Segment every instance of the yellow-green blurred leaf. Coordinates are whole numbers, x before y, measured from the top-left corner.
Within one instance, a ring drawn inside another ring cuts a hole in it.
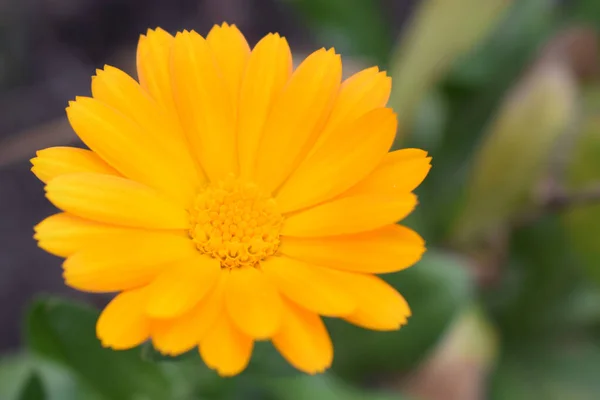
[[[495,25],[511,2],[510,0],[454,0],[424,0],[410,22],[399,44],[392,61],[391,74],[394,81],[394,87],[390,103],[398,113],[401,122],[405,126],[411,123],[415,109],[422,98],[431,87],[452,65],[456,58],[476,45]]]
[[[600,88],[595,87],[586,93],[585,100],[586,118],[569,159],[565,184],[568,192],[575,193],[593,187],[600,188]],[[568,209],[564,216],[564,220],[570,242],[580,258],[590,277],[600,285],[600,203],[593,203],[574,205]]]
[[[467,183],[465,203],[456,225],[453,239],[462,244],[467,243],[503,225],[517,213],[521,211],[547,168],[558,138],[572,122],[576,107],[576,85],[568,67],[560,61],[549,60],[538,64],[517,85],[502,104],[473,160],[470,180]]]

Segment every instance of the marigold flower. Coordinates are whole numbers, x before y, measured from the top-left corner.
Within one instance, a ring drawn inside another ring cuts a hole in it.
[[[158,28],[141,37],[136,54],[139,83],[117,68],[106,66],[92,78],[92,97],[79,97],[66,108],[70,125],[90,150],[58,146],[39,151],[31,169],[46,185],[47,198],[64,212],[46,218],[35,229],[40,248],[66,259],[63,265],[65,284],[86,292],[119,292],[98,318],[97,334],[103,345],[115,349],[129,349],[149,340],[163,354],[176,355],[197,347],[206,364],[224,376],[235,375],[247,367],[255,340],[269,340],[294,367],[309,374],[328,369],[334,357],[331,340],[320,316],[337,317],[373,330],[395,330],[405,323],[411,312],[404,298],[375,274],[394,272],[416,263],[425,250],[423,239],[411,229],[395,224],[411,212],[418,202],[412,192],[428,174],[431,160],[423,150],[405,149],[388,153],[396,132],[396,115],[386,106],[391,86],[390,78],[376,68],[366,69],[341,82],[342,64],[334,49],[313,52],[293,71],[291,52],[285,39],[276,34],[266,35],[252,50],[235,25],[215,26],[205,38],[191,30],[173,36]]]

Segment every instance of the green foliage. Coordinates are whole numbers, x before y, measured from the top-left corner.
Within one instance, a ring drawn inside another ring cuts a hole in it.
[[[335,46],[336,50],[344,54],[359,56],[368,58],[382,67],[386,64],[393,42],[387,21],[384,17],[383,11],[378,2],[370,0],[285,0],[293,5],[305,18],[317,40],[323,46]]]
[[[397,111],[402,125],[411,124],[417,105],[441,76],[446,73],[456,59],[467,51],[490,31],[498,21],[510,2],[502,0],[493,0],[482,2],[478,0],[461,0],[453,3],[443,0],[425,0],[420,3],[418,8],[392,57],[391,74],[395,84],[390,103]]]
[[[585,99],[585,119],[582,123],[582,130],[576,138],[574,147],[571,156],[572,161],[568,164],[566,185],[568,192],[572,194],[595,188],[600,189],[600,94],[598,87],[594,87],[589,90]],[[600,221],[600,204],[591,202],[569,210],[564,216],[564,221],[569,237],[570,242],[581,258],[590,278],[600,285],[600,246],[598,246],[598,237],[600,237],[600,225],[591,221]]]
[[[42,381],[38,374],[33,373],[26,382],[24,386],[22,391],[19,396],[19,400],[44,400],[47,398],[45,392]]]
[[[345,383],[341,380],[329,374],[318,376],[317,377],[301,376],[290,378],[280,379],[269,384],[270,389],[275,398],[290,400],[311,400],[315,399],[324,400],[336,400],[340,399],[349,400],[362,400],[366,399],[375,400],[402,400],[407,398],[394,394],[383,394],[372,391],[358,390]]]
[[[548,400],[592,400],[597,399],[600,388],[600,382],[598,376],[600,361],[600,348],[596,345],[589,343],[583,343],[570,346],[557,347],[537,346],[522,349],[517,353],[506,354],[496,370],[491,385],[489,399],[494,400],[527,400],[537,398]]]
[[[88,386],[106,399],[117,400],[127,400],[142,397],[148,399],[162,399],[169,398],[170,384],[158,366],[141,360],[138,351],[115,352],[102,347],[95,334],[95,325],[99,312],[84,306],[53,298],[39,300],[32,306],[27,322],[27,340],[32,351],[70,369]]]

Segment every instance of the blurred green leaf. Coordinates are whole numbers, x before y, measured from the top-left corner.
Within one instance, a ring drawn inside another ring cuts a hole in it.
[[[429,250],[418,264],[404,271],[383,276],[407,299],[413,313],[407,325],[394,332],[375,332],[356,327],[339,320],[327,321],[337,350],[332,370],[341,376],[353,379],[360,379],[388,371],[405,371],[415,366],[435,345],[457,315],[468,302],[471,297],[471,284],[465,265],[457,258],[449,254]]]
[[[494,400],[529,400],[533,399],[556,400],[596,400],[600,391],[600,381],[598,377],[600,373],[600,349],[594,345],[583,343],[551,347],[543,346],[530,346],[507,354],[498,366],[491,380],[489,399]]]
[[[564,12],[571,17],[574,22],[583,23],[593,24],[597,26],[600,24],[600,3],[596,0],[580,0],[576,1],[570,2],[564,5]]]
[[[466,193],[467,197],[453,236],[456,243],[460,245],[470,245],[482,236],[486,236],[497,228],[505,225],[510,219],[523,210],[543,174],[548,169],[551,155],[558,138],[573,121],[575,107],[576,85],[567,66],[560,62],[549,61],[541,63],[522,79],[505,100],[497,115],[492,122],[480,148],[475,155],[471,170],[471,178],[467,184]]]
[[[444,0],[425,0],[420,3],[419,8],[411,19],[392,59],[391,73],[394,83],[390,104],[397,112],[402,126],[406,127],[413,119],[416,108],[423,97],[433,84],[445,74],[457,57],[471,49],[493,28],[511,2],[506,0],[462,0],[451,2]]]
[[[0,360],[0,399],[6,399],[8,400],[17,399],[32,372],[30,359],[24,354],[16,354],[14,355],[6,356]]]
[[[570,154],[565,183],[569,193],[574,193],[594,187],[600,190],[600,87],[595,87],[586,92],[585,103],[586,114],[581,133],[578,136],[573,150]],[[564,214],[564,221],[569,237],[570,243],[577,252],[585,267],[588,275],[595,283],[600,284],[600,246],[598,246],[598,238],[600,238],[600,204],[593,202],[588,204],[574,205]]]
[[[555,2],[551,0],[530,0],[526,1],[515,1],[506,13],[506,17],[499,22],[493,31],[470,52],[461,57],[452,67],[446,79],[453,85],[459,85],[465,87],[487,86],[492,85],[499,80],[504,81],[507,73],[511,74],[520,70],[524,62],[528,61],[540,45],[542,41],[553,28],[555,21]]]
[[[416,210],[426,210],[426,234],[429,241],[447,240],[451,228],[464,203],[464,187],[470,171],[469,163],[482,134],[497,110],[505,93],[531,61],[538,53],[538,48],[554,33],[556,16],[554,0],[529,0],[515,2],[493,32],[473,50],[460,58],[438,88],[444,96],[447,107],[447,119],[438,148],[425,148],[432,152],[434,168],[419,189],[420,207]]]
[[[283,378],[275,380],[269,383],[274,399],[281,400],[311,400],[315,399],[322,400],[362,400],[366,399],[373,400],[401,400],[406,398],[398,394],[385,394],[374,391],[368,391],[351,386],[330,374],[311,376],[302,375],[291,378]]]
[[[383,16],[383,11],[378,2],[370,0],[284,0],[295,6],[304,16],[307,23],[311,29],[318,37],[318,42],[326,46],[335,46],[338,51],[345,54],[370,58],[381,66],[386,64],[392,45],[391,34],[386,20]]]
[[[23,389],[19,397],[19,400],[45,400],[47,399],[43,385],[42,381],[37,373],[32,373],[29,378],[25,384]]]
[[[503,340],[506,347],[514,348],[551,341],[571,333],[575,316],[572,308],[566,307],[571,303],[575,306],[582,304],[575,301],[575,296],[581,294],[580,273],[572,250],[567,241],[558,216],[550,215],[531,225],[515,230],[511,238],[510,249],[511,264],[505,265],[502,275],[505,281],[497,283],[495,288],[486,292],[486,296],[497,303],[493,306],[498,323],[503,333]],[[593,317],[593,312],[587,310],[586,314]],[[499,303],[498,297],[504,297]]]
[[[97,311],[84,305],[71,303],[55,298],[45,298],[34,303],[29,313],[27,321],[27,341],[30,348],[37,354],[48,358],[69,368],[87,385],[109,400],[127,400],[139,398],[163,400],[169,398],[171,390],[168,380],[157,365],[142,361],[139,355],[139,350],[123,351],[116,352],[102,347],[95,334],[95,326],[98,315]]]
[[[18,399],[20,394],[24,391],[27,384],[27,380],[34,376],[38,377],[45,393],[45,400],[78,400],[83,398],[86,400],[103,400],[75,379],[72,373],[64,367],[53,362],[28,353],[18,353],[18,354],[7,356],[0,360],[0,399],[5,400]]]

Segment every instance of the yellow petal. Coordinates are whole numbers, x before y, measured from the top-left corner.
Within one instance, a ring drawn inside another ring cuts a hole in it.
[[[360,193],[371,193],[383,196],[395,196],[410,192],[417,188],[426,177],[431,167],[431,157],[427,157],[427,152],[419,149],[402,149],[387,154],[380,165],[370,174],[366,178],[350,189],[347,193],[348,195]]]
[[[241,86],[238,122],[238,148],[241,177],[248,178],[253,176],[258,149],[268,114],[272,107],[274,101],[281,92],[288,81],[292,71],[292,55],[286,39],[281,37],[277,34],[269,34],[257,43],[251,54]]]
[[[140,37],[137,48],[136,59],[138,79],[141,85],[153,98],[159,104],[172,115],[176,115],[176,111],[172,91],[172,85],[169,67],[170,63],[170,54],[173,38],[169,33],[160,28],[153,30],[148,30],[147,34]]]
[[[233,323],[227,313],[222,313],[214,325],[207,333],[200,343],[200,353],[202,358],[209,368],[216,370],[220,376],[231,376],[236,375],[245,369],[249,362],[253,348],[253,339],[239,330]]]
[[[272,192],[279,187],[301,160],[302,156],[312,147],[330,112],[334,101],[339,89],[341,76],[341,58],[332,50],[326,51],[322,49],[313,53],[303,61],[293,74],[280,96],[276,99],[267,121],[259,148],[255,174],[256,181],[264,190]]]
[[[327,269],[310,265],[301,261],[283,257],[271,257],[261,263],[261,269],[273,282],[280,292],[292,301],[311,311],[322,315],[331,316],[349,315],[356,309],[356,303],[354,297],[328,273]]]
[[[169,233],[155,232],[140,232],[125,238],[117,237],[99,242],[83,249],[68,258],[63,265],[66,284],[76,289],[93,292],[110,292],[129,289],[145,285],[149,283],[172,263],[196,256],[197,250],[189,238]]]
[[[349,188],[372,172],[383,159],[393,142],[397,126],[396,116],[391,109],[379,108],[364,115],[353,122],[340,128],[334,133],[308,158],[297,168],[277,194],[277,202],[281,212],[290,212],[331,199]]]
[[[189,312],[176,318],[167,320],[163,319],[152,321],[152,338],[154,346],[162,353],[175,356],[183,353],[198,345],[202,339],[218,318],[224,311],[224,297],[226,281],[229,274],[225,273],[220,273],[216,283],[207,295]]]
[[[283,254],[313,264],[343,270],[371,273],[386,273],[398,271],[413,265],[420,259],[425,250],[423,239],[411,229],[397,225],[391,225],[374,231],[357,234],[320,238],[305,238],[285,237],[279,250]]]
[[[213,181],[223,179],[231,173],[237,173],[237,157],[235,139],[235,109],[226,82],[221,75],[214,53],[205,39],[195,32],[183,32],[176,35],[172,49],[171,68],[176,103],[181,121],[191,147],[192,151],[204,170],[209,179]]]
[[[100,223],[85,219],[66,213],[59,213],[46,218],[35,227],[35,233],[34,238],[38,241],[38,245],[43,249],[55,255],[62,257],[67,257],[84,248],[107,241],[124,239],[139,232],[144,233],[145,231],[141,230]]]
[[[308,374],[314,374],[322,372],[331,366],[333,358],[333,346],[330,338],[325,326],[319,316],[311,312],[302,309],[288,302],[287,304],[281,329],[272,339],[274,345],[277,349],[288,362],[296,368]]]
[[[189,218],[186,210],[163,196],[155,190],[136,182],[124,178],[106,175],[86,173],[80,173],[61,176],[50,181],[46,187],[46,196],[56,206],[77,216],[90,219],[95,221],[140,228],[173,229],[185,229],[189,227]]]
[[[149,299],[146,310],[147,314],[153,318],[171,318],[179,316],[192,309],[215,284],[221,271],[220,264],[218,260],[199,254],[195,257],[183,260],[177,263],[161,273],[149,286]]]
[[[33,166],[32,171],[41,181],[45,183],[58,176],[71,173],[86,172],[119,176],[119,173],[91,151],[84,149],[68,147],[51,147],[36,152],[37,157],[30,160]]]
[[[154,140],[148,140],[148,134],[133,120],[117,110],[95,99],[83,97],[78,97],[76,101],[71,102],[67,110],[67,115],[72,127],[85,144],[109,164],[126,177],[154,188],[166,194],[183,205],[187,205],[192,200],[188,197],[194,182],[188,182],[191,173],[188,167],[181,162],[165,156],[165,148],[158,142]],[[181,154],[181,159],[185,158],[185,154]]]
[[[147,299],[147,291],[143,288],[119,293],[106,307],[102,312],[97,322],[96,331],[98,337],[104,347],[108,347],[118,350],[130,349],[139,345],[148,339],[150,334],[150,321],[144,314],[143,310]]]
[[[260,269],[249,267],[232,269],[230,273],[226,296],[226,308],[232,319],[243,332],[256,339],[266,339],[272,336],[278,329],[281,321],[282,305],[281,299],[276,289]]]
[[[373,230],[396,222],[407,216],[415,207],[417,203],[416,195],[409,193],[399,196],[383,196],[363,195],[345,196],[286,217],[281,234],[286,236],[307,237],[316,237],[348,234]]]
[[[355,296],[358,306],[353,314],[343,318],[350,322],[368,329],[387,331],[392,330],[396,330],[406,323],[411,314],[409,306],[405,299],[392,287],[383,280],[377,276],[360,274],[338,271],[331,271],[334,278],[338,280],[338,284],[343,286]]]
[[[377,67],[372,67],[356,73],[344,81],[341,86],[340,91],[326,125],[319,137],[312,151],[316,150],[323,143],[339,128],[354,120],[358,117],[376,108],[385,107],[391,92],[391,78],[387,76],[385,72],[380,72]]]
[[[208,34],[206,39],[213,52],[230,93],[234,108],[237,109],[241,82],[250,54],[250,48],[244,36],[235,25],[229,25],[224,22],[221,26],[215,25]]]
[[[97,70],[97,74],[92,81],[92,93],[94,98],[108,105],[126,116],[136,123],[145,134],[145,140],[155,142],[162,150],[161,161],[177,168],[180,184],[178,197],[186,201],[191,201],[202,181],[199,177],[193,157],[189,151],[183,132],[176,115],[169,113],[146,93],[135,80],[122,71],[110,66],[105,66],[103,70]]]

